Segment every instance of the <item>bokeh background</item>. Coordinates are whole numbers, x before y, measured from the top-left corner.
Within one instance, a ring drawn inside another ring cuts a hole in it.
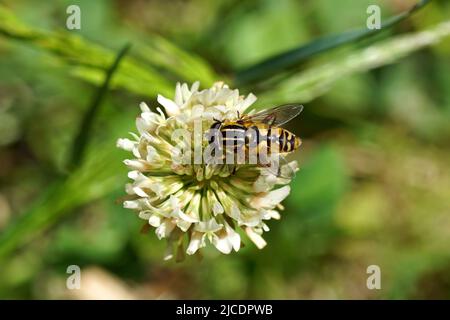
[[[0,5],[0,297],[4,299],[176,298],[211,299],[230,298],[305,299],[450,298],[450,37],[437,27],[450,17],[450,2],[434,1],[400,23],[375,36],[309,58],[302,63],[254,83],[240,83],[236,73],[267,58],[324,36],[365,27],[369,3],[381,6],[383,20],[409,9],[416,1],[335,0],[293,1],[122,0],[64,1],[1,0]],[[269,245],[261,251],[249,242],[237,253],[225,256],[213,249],[204,249],[202,261],[189,256],[183,263],[162,261],[165,245],[152,233],[140,234],[142,221],[116,201],[123,195],[127,171],[122,162],[129,154],[115,148],[115,140],[132,131],[141,100],[155,107],[158,92],[172,98],[175,82],[200,80],[203,89],[222,79],[245,94],[252,92],[259,96],[258,107],[297,101],[305,104],[304,113],[287,127],[304,139],[303,148],[293,156],[301,163],[280,221],[269,221],[271,231],[264,236]],[[117,51],[128,41],[133,45],[120,67],[95,119],[84,161],[78,168],[68,166],[70,151],[84,115]],[[67,266],[80,265],[82,272],[82,290],[66,290]],[[81,7],[81,30],[66,30],[66,8],[72,3]],[[373,264],[381,266],[381,290],[368,290],[366,268]],[[424,42],[423,30],[430,30],[428,36],[440,35],[433,44]]]

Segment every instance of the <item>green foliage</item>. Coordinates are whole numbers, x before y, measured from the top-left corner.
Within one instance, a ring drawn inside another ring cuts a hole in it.
[[[339,60],[308,69],[301,73],[290,77],[276,86],[274,90],[263,95],[261,99],[267,104],[276,104],[282,101],[296,101],[306,103],[324,94],[332,85],[336,81],[352,74],[362,72],[388,64],[393,63],[407,54],[438,42],[442,39],[450,36],[450,22],[444,22],[428,30],[414,34],[398,36],[355,52],[346,57]]]
[[[203,63],[201,59],[184,52],[169,42],[155,36],[152,46],[143,49],[140,54],[153,64],[143,63],[130,57],[125,57],[111,84],[112,88],[122,88],[134,93],[154,97],[158,94],[171,95],[173,90],[171,82],[159,73],[156,67],[168,68],[183,80],[192,81],[193,76],[197,80],[210,84],[214,78],[213,72]],[[92,83],[97,84],[102,83],[104,71],[114,61],[114,53],[109,50],[78,36],[65,31],[57,31],[49,32],[41,30],[36,30],[19,22],[13,13],[0,5],[0,33],[14,39],[25,41],[47,51],[72,66],[71,73],[75,76]],[[154,49],[154,56],[147,53]],[[152,82],[152,86],[147,85]]]
[[[90,106],[84,115],[77,135],[73,143],[73,147],[71,155],[71,161],[69,164],[69,169],[73,169],[79,165],[83,159],[86,146],[90,138],[94,121],[98,116],[100,105],[105,95],[109,88],[109,86],[115,72],[119,66],[120,62],[130,48],[129,43],[120,51],[113,63],[106,73],[104,82],[97,92]]]
[[[412,13],[421,8],[430,1],[425,0],[419,2],[411,9],[399,15],[385,21],[382,25],[380,29],[368,29],[367,27],[360,30],[351,31],[336,35],[329,36],[315,40],[307,44],[272,57],[253,66],[238,72],[236,76],[236,84],[241,85],[260,80],[286,69],[291,68],[318,54],[349,43],[354,43],[366,37],[374,35],[396,24],[411,15]]]

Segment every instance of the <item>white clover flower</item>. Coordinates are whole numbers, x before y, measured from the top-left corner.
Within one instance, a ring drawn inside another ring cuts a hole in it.
[[[232,90],[222,82],[216,83],[209,89],[199,91],[199,83],[195,82],[190,89],[187,84],[177,84],[173,101],[160,95],[156,99],[164,107],[165,115],[159,107],[156,114],[144,103],[140,103],[141,113],[135,122],[139,135],[131,133],[132,139],[118,139],[117,146],[132,153],[134,158],[123,161],[131,170],[127,176],[133,181],[125,186],[130,199],[124,202],[124,207],[137,211],[140,218],[145,220],[154,227],[157,237],[168,241],[167,259],[171,259],[176,249],[178,258],[185,252],[191,256],[209,243],[213,244],[221,253],[228,254],[233,250],[238,251],[241,245],[241,235],[246,233],[259,249],[266,245],[261,233],[270,230],[264,221],[281,218],[277,209],[282,209],[281,202],[288,196],[290,179],[278,177],[265,168],[254,165],[204,164],[185,164],[172,160],[182,156],[179,147],[179,141],[173,141],[173,134],[178,128],[194,132],[195,120],[201,119],[201,129],[203,133],[207,132],[216,119],[236,119],[238,113],[243,114],[257,99],[252,93],[246,97],[240,96],[238,90]],[[295,161],[283,166],[281,170],[297,170],[297,165]],[[184,153],[194,150],[194,144],[188,143],[183,146]]]

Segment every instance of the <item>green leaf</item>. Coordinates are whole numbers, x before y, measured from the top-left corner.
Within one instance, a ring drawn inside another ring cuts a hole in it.
[[[408,17],[413,13],[427,4],[430,0],[422,0],[409,10],[391,18],[381,25],[381,29],[376,29],[372,30],[367,28],[345,32],[341,34],[328,36],[321,38],[302,46],[274,56],[257,64],[240,71],[236,74],[235,83],[237,86],[244,85],[266,78],[288,68],[291,68],[312,57],[318,54],[343,45],[360,40],[367,37],[377,34],[394,25]]]

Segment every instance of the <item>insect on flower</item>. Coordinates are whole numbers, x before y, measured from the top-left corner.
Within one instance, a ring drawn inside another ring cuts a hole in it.
[[[228,120],[222,121],[216,119],[209,130],[215,132],[210,134],[209,142],[216,145],[219,150],[225,150],[231,153],[243,153],[247,162],[269,167],[274,164],[271,160],[271,155],[280,155],[284,161],[283,156],[298,149],[301,144],[301,139],[286,129],[281,128],[281,126],[299,115],[303,109],[303,106],[299,104],[286,104],[274,108],[261,111],[255,114],[248,114],[238,115],[237,120]],[[278,171],[275,171],[278,176],[282,173]],[[254,155],[254,161],[249,161]]]
[[[289,184],[293,175],[285,173],[298,171],[296,161],[284,161],[277,172],[262,163],[261,159],[243,164],[222,162],[218,163],[203,161],[202,156],[209,146],[217,147],[217,140],[205,138],[207,133],[215,128],[219,139],[228,138],[227,132],[239,136],[231,140],[232,144],[241,143],[245,150],[256,149],[248,157],[269,150],[269,157],[278,152],[282,155],[297,149],[301,140],[280,126],[299,114],[302,109],[300,105],[281,106],[274,109],[254,114],[246,112],[256,99],[255,95],[242,96],[237,89],[231,89],[222,82],[215,83],[211,88],[200,90],[198,81],[190,87],[186,84],[177,84],[173,100],[159,95],[157,101],[164,109],[157,107],[155,113],[144,103],[140,103],[141,113],[136,120],[137,134],[132,133],[130,139],[118,139],[117,146],[132,153],[132,158],[123,161],[130,169],[128,176],[132,181],[126,185],[127,198],[123,207],[137,211],[139,218],[146,221],[146,228],[153,227],[158,238],[166,240],[168,245],[165,260],[174,257],[181,261],[185,253],[193,256],[209,243],[226,255],[241,248],[241,238],[244,234],[260,249],[267,245],[261,234],[269,231],[268,220],[280,218],[279,210],[283,209],[281,203],[290,193]],[[232,155],[239,151],[232,148]],[[201,144],[195,144],[198,137]],[[174,139],[175,135],[183,139]]]

